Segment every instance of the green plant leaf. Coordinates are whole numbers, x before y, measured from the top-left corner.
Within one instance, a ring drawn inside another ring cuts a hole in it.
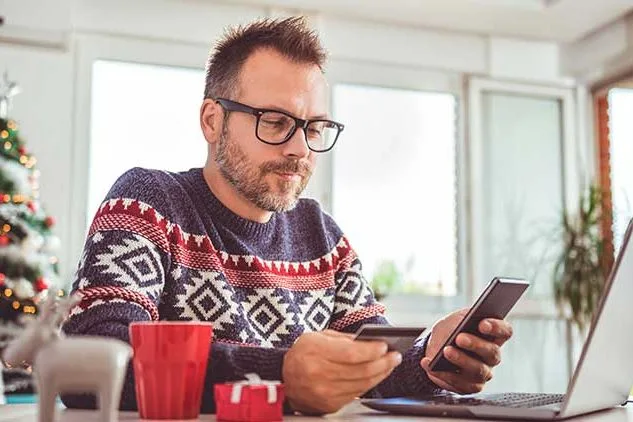
[[[563,249],[555,262],[553,274],[553,287],[555,300],[560,312],[569,309],[572,320],[582,331],[591,320],[599,302],[608,271],[604,266],[603,258],[604,248],[604,241],[601,230],[602,216],[602,197],[600,189],[592,184],[578,199],[578,208],[574,216],[569,215],[567,211],[562,211],[562,231]]]

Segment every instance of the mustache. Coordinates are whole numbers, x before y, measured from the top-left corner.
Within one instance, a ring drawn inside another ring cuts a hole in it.
[[[265,163],[261,165],[260,169],[262,174],[265,174],[273,172],[282,173],[295,173],[299,174],[304,177],[309,176],[312,172],[312,168],[310,164],[304,161],[294,160],[286,160],[282,161],[274,161]]]

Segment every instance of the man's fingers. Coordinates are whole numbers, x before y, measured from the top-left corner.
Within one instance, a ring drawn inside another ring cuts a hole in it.
[[[312,387],[315,397],[327,397],[327,401],[340,402],[346,403],[360,396],[386,378],[401,361],[401,355],[397,352],[391,352],[375,361],[354,365],[336,363],[326,360],[321,362],[318,366],[319,380],[319,384]]]
[[[428,376],[431,381],[439,387],[445,390],[453,392],[457,392],[461,393],[461,388],[458,387],[450,384],[445,381],[437,376],[431,374],[434,374],[432,373],[428,373]]]
[[[334,330],[328,329],[327,329],[320,332],[324,335],[331,337],[347,338],[352,339],[356,336],[355,335],[350,333],[346,333]]]
[[[474,352],[488,365],[493,367],[498,365],[501,361],[501,355],[500,346],[493,342],[487,341],[473,335],[465,333],[460,333],[456,339],[457,345],[461,348]]]
[[[430,358],[424,358],[421,362],[422,367],[427,373],[430,380],[440,387],[444,389],[462,394],[479,393],[483,388],[485,383],[473,382],[462,373],[444,372],[434,372],[429,370]]]
[[[321,332],[317,332],[305,334],[299,338],[295,344],[296,347],[305,347],[320,358],[331,362],[348,365],[359,364],[377,360],[386,354],[388,347],[385,342],[377,341],[357,341],[352,339],[348,334],[342,333],[337,334],[330,330]]]
[[[454,347],[450,346],[444,349],[444,356],[452,363],[456,365],[460,368],[460,375],[462,379],[465,379],[469,382],[480,383],[484,383],[492,379],[492,371],[486,364],[468,355],[464,352]]]
[[[351,381],[366,380],[377,376],[387,371],[391,371],[402,362],[402,356],[397,352],[389,352],[378,359],[373,361],[357,364],[348,365],[337,363],[332,363],[327,365],[328,372],[334,375],[335,380]]]
[[[390,375],[394,368],[395,367],[388,367],[388,369],[378,373],[371,377],[359,380],[351,381],[344,381],[339,384],[340,388],[339,392],[343,394],[348,394],[352,399],[358,397],[365,393],[369,390],[377,385],[386,378]]]
[[[428,374],[430,380],[443,389],[461,394],[469,394],[481,392],[483,388],[484,384],[479,384],[467,382],[453,374],[448,372],[444,372],[440,373],[436,373]]]
[[[328,344],[323,348],[324,356],[327,360],[338,363],[345,364],[358,364],[375,361],[386,354],[388,347],[386,343],[378,341],[357,341],[342,337],[334,337],[324,336]]]
[[[512,326],[506,321],[497,319],[493,319],[489,318],[481,321],[479,325],[479,331],[483,334],[494,337],[495,338],[494,342],[501,345],[511,338],[513,331]]]

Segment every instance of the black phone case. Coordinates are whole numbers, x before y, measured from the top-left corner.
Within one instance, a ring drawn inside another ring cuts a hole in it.
[[[486,318],[504,319],[509,312],[530,284],[525,280],[505,278],[494,278],[480,296],[461,322],[451,334],[444,345],[440,348],[438,353],[431,362],[430,367],[432,371],[445,371],[456,372],[459,368],[444,357],[443,348],[449,345],[459,348],[455,343],[455,340],[458,334],[463,332],[472,334],[485,339],[491,339],[491,337],[484,335],[478,331],[478,326],[481,321]],[[460,348],[467,354],[477,359],[479,357],[471,352]]]

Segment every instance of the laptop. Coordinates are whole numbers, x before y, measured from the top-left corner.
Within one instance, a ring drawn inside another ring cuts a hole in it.
[[[407,397],[361,400],[364,405],[373,409],[399,414],[472,418],[538,420],[559,420],[610,408],[626,403],[633,384],[633,299],[633,225],[633,219],[629,222],[619,254],[604,287],[604,291],[596,314],[593,320],[579,360],[565,394],[513,393],[459,395],[450,393],[423,397]]]

